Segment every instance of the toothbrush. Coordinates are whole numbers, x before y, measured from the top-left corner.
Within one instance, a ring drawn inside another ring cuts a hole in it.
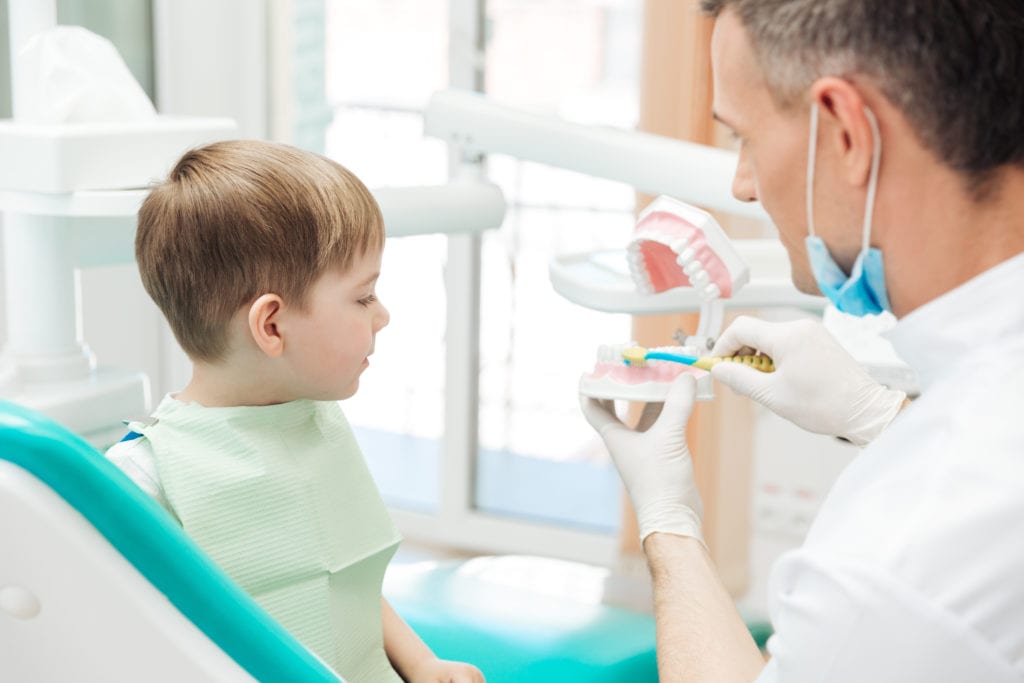
[[[757,370],[770,373],[775,371],[774,363],[770,357],[761,355],[746,355],[723,357],[696,357],[657,351],[650,351],[646,348],[637,346],[624,349],[622,355],[624,361],[628,366],[643,367],[648,360],[665,360],[693,366],[708,371],[715,365],[721,362],[733,362],[745,364]]]

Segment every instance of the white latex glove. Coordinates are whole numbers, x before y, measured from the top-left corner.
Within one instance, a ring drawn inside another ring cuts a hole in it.
[[[900,410],[906,397],[905,392],[888,389],[876,381],[848,354],[819,322],[811,320],[781,323],[772,323],[749,317],[739,317],[719,338],[711,352],[714,357],[759,352],[773,358],[776,369],[775,373],[764,373],[737,363],[720,363],[712,368],[714,378],[741,394],[762,404],[780,416],[811,432],[843,437],[860,447],[867,444],[883,431]]]
[[[692,376],[682,375],[671,386],[665,402],[646,404],[636,431],[624,426],[615,414],[613,401],[581,397],[581,407],[588,421],[602,437],[614,461],[634,506],[638,520],[641,543],[650,534],[656,531],[703,539],[701,531],[702,503],[695,484],[692,462],[685,436],[685,428],[693,407],[697,386]]]

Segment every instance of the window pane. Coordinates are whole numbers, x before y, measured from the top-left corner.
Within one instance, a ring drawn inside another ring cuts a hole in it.
[[[481,341],[480,434],[476,505],[485,511],[609,531],[618,527],[620,514],[620,483],[599,440],[580,414],[577,396],[578,376],[592,365],[597,345],[626,339],[630,331],[630,317],[596,313],[567,302],[552,290],[548,277],[548,261],[558,254],[622,247],[634,224],[635,193],[628,186],[498,155],[489,159],[489,176],[503,188],[510,210],[502,230],[484,236]],[[490,3],[492,37],[488,50],[487,91],[497,101],[583,123],[632,128],[637,123],[641,10],[639,2],[562,2],[530,3],[507,0]]]
[[[327,134],[327,154],[352,170],[370,187],[439,184],[447,179],[447,150],[442,142],[423,138],[421,109],[431,92],[447,87],[447,3],[443,0],[392,0],[386,3],[370,3],[357,0],[333,0],[327,4],[327,93],[336,113]],[[375,352],[357,395],[342,404],[385,499],[392,505],[426,511],[438,508],[437,473],[443,429],[445,292],[443,280],[446,240],[442,235],[388,239],[377,293],[391,313],[391,324],[377,336]]]

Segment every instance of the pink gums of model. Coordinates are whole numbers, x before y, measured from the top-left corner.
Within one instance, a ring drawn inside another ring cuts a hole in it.
[[[699,290],[705,290],[711,286],[717,287],[715,294],[724,298],[731,296],[732,284],[727,267],[711,248],[701,231],[680,217],[658,211],[650,215],[637,229],[636,240],[651,287],[655,293],[678,287],[691,286]]]
[[[593,372],[582,375],[580,382],[580,393],[594,398],[619,399],[650,402],[663,401],[673,380],[683,374],[691,374],[698,380],[698,399],[705,398],[711,392],[710,375],[706,371],[670,361],[652,360],[641,366],[626,365],[621,354],[629,345],[606,345],[599,348],[597,360]],[[651,349],[682,355],[693,355],[694,349],[678,346]]]
[[[659,197],[642,212],[627,250],[630,269],[635,284],[640,292],[659,293],[679,287],[692,287],[703,302],[730,297],[749,280],[749,270],[711,214],[668,197]]]

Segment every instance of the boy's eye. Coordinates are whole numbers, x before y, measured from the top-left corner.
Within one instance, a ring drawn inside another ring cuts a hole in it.
[[[375,294],[371,294],[371,295],[359,300],[359,303],[364,306],[368,306],[373,303],[377,301],[377,298]]]

